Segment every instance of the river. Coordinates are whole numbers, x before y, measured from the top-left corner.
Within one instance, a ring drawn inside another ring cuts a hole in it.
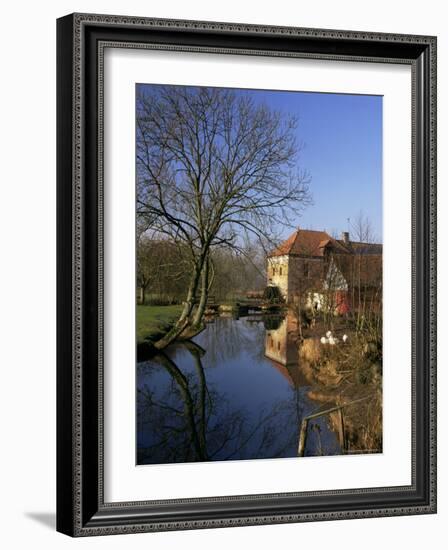
[[[322,404],[307,397],[310,387],[297,360],[296,333],[289,317],[256,315],[238,318],[217,317],[207,323],[206,329],[190,342],[173,344],[164,353],[137,364],[137,464],[147,464],[296,457],[302,417],[322,409]],[[304,456],[332,455],[341,453],[336,434],[329,427],[327,417],[321,417],[310,423]]]

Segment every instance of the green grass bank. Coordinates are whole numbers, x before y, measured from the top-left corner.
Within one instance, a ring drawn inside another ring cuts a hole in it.
[[[154,341],[165,334],[170,329],[181,313],[182,305],[157,306],[145,305],[137,305],[137,314],[136,319],[137,325],[136,329],[137,337],[137,343],[141,343],[149,341]]]

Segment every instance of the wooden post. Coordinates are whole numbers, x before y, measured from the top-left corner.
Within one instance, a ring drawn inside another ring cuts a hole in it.
[[[340,423],[339,430],[339,439],[340,447],[345,454],[346,450],[346,445],[345,430],[344,421],[343,408],[342,406],[339,410],[339,425]]]
[[[299,439],[298,454],[299,457],[303,457],[305,452],[306,442],[307,436],[308,422],[309,422],[308,418],[304,418],[302,421]]]
[[[304,457],[307,435],[307,430],[309,421],[325,415],[328,415],[334,412],[338,412],[340,414],[341,426],[339,433],[339,439],[341,446],[344,452],[346,446],[345,429],[343,419],[343,408],[366,400],[372,397],[368,395],[350,402],[340,405],[309,415],[302,420],[301,428],[299,437],[298,454],[299,457]]]

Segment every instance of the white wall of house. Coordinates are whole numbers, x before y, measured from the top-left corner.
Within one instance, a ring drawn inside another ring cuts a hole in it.
[[[304,258],[295,256],[284,255],[271,257],[267,258],[267,282],[268,286],[275,286],[279,288],[283,297],[287,302],[291,302],[304,292],[309,292],[312,280],[321,276],[322,268],[322,259],[318,258]]]
[[[287,299],[288,291],[289,258],[286,254],[282,256],[269,257],[267,261],[267,282],[268,286],[275,286],[279,288],[283,298]]]
[[[346,280],[341,271],[332,258],[324,283],[324,289],[328,290],[339,291],[348,291],[348,284]]]

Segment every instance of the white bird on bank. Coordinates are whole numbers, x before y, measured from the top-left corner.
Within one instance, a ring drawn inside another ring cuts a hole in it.
[[[331,336],[330,336],[328,340],[329,344],[331,345],[335,345],[339,342],[338,338]]]
[[[327,331],[326,333],[326,337],[329,338],[332,336],[332,331]]]
[[[342,337],[343,342],[346,343],[348,339],[348,337],[345,333]]]
[[[326,345],[328,343],[328,339],[324,336],[322,336],[320,340],[320,342],[324,345]]]

